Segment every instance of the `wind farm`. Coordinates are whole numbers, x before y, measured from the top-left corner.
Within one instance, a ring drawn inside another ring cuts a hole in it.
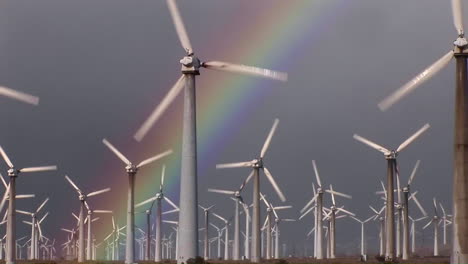
[[[101,1],[7,0],[0,4],[0,114],[4,128],[0,130],[0,263],[12,264],[29,263],[161,263],[194,264],[221,263],[468,263],[468,215],[467,132],[467,46],[464,27],[468,5],[465,0],[437,1],[298,0],[216,1],[209,0]],[[425,70],[411,80],[417,68]],[[434,62],[434,54],[446,54]]]

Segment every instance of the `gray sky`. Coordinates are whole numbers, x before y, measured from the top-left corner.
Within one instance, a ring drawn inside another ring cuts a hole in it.
[[[242,39],[225,41],[230,33],[242,36],[242,32],[224,32],[224,28],[238,21],[254,25],[261,19],[258,15],[280,0],[234,1],[201,0],[197,1],[179,0],[178,4],[196,51],[207,57],[288,71],[290,80],[287,84],[265,81],[255,82],[259,86],[269,86],[262,100],[253,101],[246,115],[234,123],[235,130],[223,137],[221,152],[212,154],[212,166],[204,170],[199,180],[199,199],[204,204],[215,203],[219,214],[232,216],[232,202],[227,197],[204,192],[209,187],[228,189],[237,187],[248,171],[237,170],[215,171],[215,163],[251,159],[259,151],[275,116],[281,120],[266,161],[294,209],[280,214],[285,217],[298,217],[298,211],[310,199],[313,176],[311,160],[316,159],[323,183],[334,185],[335,189],[353,195],[353,201],[339,201],[361,218],[370,217],[369,202],[376,206],[380,202],[374,194],[385,175],[385,161],[381,154],[351,139],[354,132],[390,148],[397,146],[426,122],[431,124],[431,129],[398,157],[404,183],[417,159],[423,160],[412,190],[418,190],[424,206],[429,210],[432,197],[436,197],[449,209],[451,200],[454,75],[453,64],[389,111],[382,114],[377,107],[377,102],[451,49],[456,33],[453,27],[449,2],[431,0],[404,1],[340,0],[332,1],[314,0],[321,11],[300,27],[309,42],[300,46],[300,52],[283,63],[253,60],[241,61],[232,54],[210,53],[212,48],[203,41],[218,39],[221,45],[242,45]],[[60,172],[19,176],[19,193],[36,193],[35,206],[48,195],[52,198],[47,208],[51,213],[44,228],[50,236],[65,239],[58,227],[71,227],[73,220],[69,213],[78,209],[77,197],[63,179],[65,172],[89,190],[106,187],[106,181],[118,181],[122,191],[127,182],[120,163],[99,141],[106,136],[124,152],[139,160],[170,147],[164,142],[156,149],[143,151],[131,136],[180,74],[178,61],[183,55],[164,0],[39,1],[7,0],[0,5],[0,84],[41,96],[40,107],[35,107],[0,98],[0,117],[4,126],[0,131],[0,143],[18,166],[58,164]],[[359,226],[350,219],[342,219],[337,226],[339,244],[357,248]],[[301,241],[312,225],[312,217],[283,227],[282,237],[286,242]],[[267,182],[263,181],[262,190],[276,203],[280,202]],[[204,74],[199,83],[199,97],[203,97],[202,86],[218,75]],[[32,211],[31,201],[20,201],[18,207]],[[98,227],[110,230],[108,217]],[[368,229],[372,237],[376,236],[376,224]],[[159,184],[159,175],[153,181],[138,184]],[[30,231],[20,224],[20,235]],[[108,198],[126,194],[113,191]],[[246,192],[247,201],[251,199],[250,185]],[[108,167],[116,168],[112,173],[105,171]],[[141,195],[137,194],[137,201],[148,197]],[[7,169],[1,161],[2,174]],[[252,43],[256,49],[263,43]],[[177,200],[177,192],[170,196]],[[214,131],[217,136],[225,131]],[[148,136],[155,135],[157,128]]]

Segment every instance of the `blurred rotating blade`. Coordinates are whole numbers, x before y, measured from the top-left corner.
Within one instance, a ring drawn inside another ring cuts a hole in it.
[[[127,165],[131,165],[131,162],[116,148],[106,139],[104,138],[102,141],[113,153]]]
[[[341,211],[352,216],[355,216],[355,214],[342,208],[337,208],[338,211]]]
[[[209,188],[208,191],[209,192],[211,192],[223,194],[233,195],[237,192],[233,191],[225,190],[217,189],[213,189]]]
[[[136,208],[140,207],[148,203],[155,201],[157,199],[156,197],[152,197],[135,205],[135,209]]]
[[[40,206],[36,209],[35,213],[37,214],[45,205],[49,200],[49,198],[46,198]]]
[[[166,95],[161,102],[154,110],[148,118],[139,129],[134,136],[137,141],[141,141],[147,133],[154,125],[174,100],[184,87],[184,76],[182,75],[176,82]]]
[[[253,163],[252,161],[247,161],[245,162],[230,163],[222,164],[217,164],[216,167],[217,169],[232,168],[248,167],[252,167]]]
[[[110,188],[106,188],[104,189],[92,192],[86,195],[87,197],[91,197],[97,195],[108,192],[112,189]]]
[[[164,191],[163,190],[164,184],[165,175],[166,165],[164,164],[162,168],[161,180],[160,187],[160,192]]]
[[[461,0],[452,0],[452,6],[453,20],[455,28],[460,37],[464,35],[463,19],[462,12]]]
[[[356,134],[355,135],[354,133],[353,138],[369,146],[370,147],[375,149],[383,153],[384,154],[386,154],[390,152],[390,150],[386,149],[386,148],[375,143],[367,139]]]
[[[82,192],[74,182],[66,175],[65,176],[66,180],[70,183],[75,190],[76,190],[81,196]]]
[[[454,56],[454,52],[451,50],[441,58],[430,66],[417,76],[397,90],[378,104],[379,109],[383,111],[388,110],[391,106],[407,95],[422,84],[431,78],[447,65]]]
[[[209,69],[224,71],[245,74],[260,77],[277,80],[285,82],[288,78],[287,73],[281,72],[250,66],[217,61],[202,62],[202,67]]]
[[[167,0],[167,4],[173,21],[175,27],[180,41],[183,48],[186,52],[188,56],[193,54],[193,50],[187,33],[181,16],[176,3],[175,0]]]
[[[93,213],[109,214],[111,214],[114,212],[110,210],[93,210]]]
[[[16,199],[32,198],[35,198],[35,195],[33,194],[22,194],[14,196],[16,197]]]
[[[0,145],[0,153],[3,158],[7,164],[10,168],[13,168],[14,166],[4,150]]]
[[[20,172],[24,173],[31,172],[38,172],[49,171],[53,171],[57,170],[57,166],[42,166],[40,167],[33,167],[20,169]]]
[[[156,161],[173,153],[172,149],[171,149],[152,157],[145,160],[141,162],[137,165],[137,168],[141,168],[141,167]]]
[[[275,119],[274,122],[274,123],[271,129],[263,146],[260,154],[260,158],[264,158],[265,155],[267,150],[268,150],[270,144],[273,136],[276,130],[279,123],[279,119]]]
[[[276,182],[270,172],[266,167],[263,167],[263,170],[267,178],[275,190],[278,196],[283,203],[284,201],[285,203],[286,199],[284,195]]]
[[[254,175],[254,171],[252,171],[245,180],[244,180],[239,189],[239,193],[240,192],[244,189],[246,185]]]
[[[342,193],[332,190],[324,190],[327,192],[331,194],[337,195],[345,198],[352,199],[352,196]]]
[[[306,210],[307,210],[308,207],[313,204],[315,200],[316,200],[318,195],[316,195],[301,209],[300,213],[302,213]]]
[[[403,150],[405,148],[415,140],[423,133],[428,129],[430,128],[430,125],[428,124],[426,124],[415,133],[406,140],[398,147],[396,151],[399,152]]]
[[[35,96],[30,95],[25,93],[14,90],[6,87],[0,86],[0,95],[14,99],[15,99],[19,101],[34,105],[38,105],[39,103],[39,98]]]
[[[318,171],[317,167],[316,162],[315,160],[312,160],[313,167],[314,171],[317,181],[318,186],[321,188],[322,186]]]
[[[412,182],[414,178],[418,168],[420,164],[420,160],[418,160],[415,165],[415,167],[414,167],[410,177],[408,181],[408,186],[411,185]]]

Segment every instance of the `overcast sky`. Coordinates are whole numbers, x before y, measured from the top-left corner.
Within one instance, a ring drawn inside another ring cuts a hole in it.
[[[368,205],[380,206],[381,202],[374,193],[384,178],[386,165],[383,155],[352,139],[354,132],[390,148],[395,148],[425,123],[430,123],[432,128],[399,156],[402,181],[406,182],[413,166],[419,158],[422,162],[413,186],[426,209],[430,209],[432,197],[437,197],[447,208],[451,207],[453,139],[454,68],[453,64],[386,113],[379,112],[376,103],[451,49],[456,36],[452,23],[450,4],[446,1],[426,0],[405,1],[341,0],[295,0],[290,2],[311,1],[303,6],[310,9],[296,14],[305,16],[297,28],[286,30],[301,30],[301,43],[291,43],[298,51],[280,45],[270,57],[282,57],[282,61],[265,58],[247,58],[221,52],[229,49],[215,49],[216,45],[246,45],[241,36],[251,28],[237,28],[237,32],[225,32],[236,23],[256,26],[280,0],[235,1],[203,0],[193,1],[179,0],[178,4],[197,55],[280,70],[290,73],[286,84],[261,80],[249,83],[257,97],[247,99],[248,107],[241,118],[233,118],[230,132],[213,129],[206,131],[221,139],[216,152],[199,157],[203,169],[199,178],[199,201],[205,204],[216,204],[216,212],[231,217],[233,205],[229,198],[205,192],[208,187],[234,189],[249,170],[215,171],[215,163],[253,159],[260,149],[275,117],[281,121],[265,160],[294,210],[280,212],[283,217],[294,218],[312,195],[311,183],[314,179],[311,160],[315,159],[324,184],[333,184],[335,189],[353,196],[352,202],[340,198],[338,202],[364,219],[371,215]],[[71,227],[74,223],[70,213],[78,209],[78,199],[62,177],[66,173],[90,190],[119,184],[120,188],[107,195],[107,200],[124,195],[126,180],[121,164],[100,142],[103,137],[108,138],[130,156],[139,160],[170,147],[166,141],[153,149],[143,148],[150,140],[136,144],[132,135],[180,74],[179,60],[183,55],[165,3],[161,0],[101,0],[97,1],[27,0],[5,0],[0,6],[0,84],[40,96],[40,106],[34,107],[0,97],[0,142],[18,167],[57,164],[59,172],[33,175],[21,175],[18,181],[18,193],[36,193],[35,201],[19,201],[18,208],[32,211],[47,195],[52,198],[46,209],[52,211],[44,226],[47,234],[63,241],[65,236],[58,227]],[[337,223],[339,252],[347,248],[357,253],[359,226],[349,218]],[[302,221],[283,225],[282,238],[287,243],[300,243],[312,226],[312,216]],[[274,38],[251,44],[253,51],[276,44],[268,41],[282,41],[285,21],[273,21],[279,30]],[[199,78],[198,98],[204,97],[203,84],[211,82],[220,75],[208,73]],[[158,129],[174,123],[181,124],[181,116],[176,114],[174,119],[160,122],[147,137],[155,136]],[[264,178],[261,189],[277,205],[280,201]],[[122,216],[124,205],[101,203],[110,208]],[[110,230],[109,217],[103,217],[97,228]],[[368,235],[376,237],[377,225],[372,222]],[[19,236],[31,230],[19,223]],[[137,183],[159,185],[159,176],[155,174],[154,181]],[[246,189],[245,199],[251,201],[251,186]],[[6,165],[0,161],[1,174],[6,174]],[[146,173],[155,171],[161,164],[154,164]],[[178,201],[178,193],[170,193],[171,197]],[[137,193],[138,201],[148,197]],[[174,107],[181,107],[179,97]],[[419,216],[413,204],[411,210]],[[111,173],[105,169],[116,168]]]

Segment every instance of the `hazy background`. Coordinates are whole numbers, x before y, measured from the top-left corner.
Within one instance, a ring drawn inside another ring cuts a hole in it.
[[[431,212],[431,199],[436,196],[449,210],[451,202],[454,72],[453,64],[389,111],[382,114],[376,106],[380,100],[451,49],[456,33],[452,24],[450,3],[446,1],[426,0],[405,1],[341,0],[300,0],[314,2],[303,5],[310,10],[296,14],[305,16],[297,28],[304,37],[294,52],[277,49],[271,56],[284,56],[282,61],[238,58],[236,54],[222,53],[213,46],[242,45],[243,27],[234,32],[225,32],[231,24],[255,25],[269,9],[279,5],[280,0],[235,1],[203,0],[193,1],[179,0],[178,4],[195,50],[200,57],[255,65],[289,72],[289,81],[284,84],[262,79],[248,84],[255,93],[238,107],[248,106],[241,117],[227,120],[230,130],[206,130],[221,139],[215,154],[207,150],[200,156],[199,199],[202,204],[216,204],[216,212],[229,218],[234,206],[228,197],[205,192],[208,186],[234,190],[248,173],[247,169],[215,171],[215,163],[248,160],[256,157],[276,116],[281,121],[265,162],[295,209],[280,213],[287,218],[299,217],[299,211],[312,196],[311,183],[314,179],[311,160],[316,159],[323,184],[333,184],[335,189],[353,195],[353,201],[337,200],[362,219],[372,215],[367,205],[380,206],[381,202],[374,193],[385,175],[386,162],[381,154],[351,139],[354,132],[392,149],[427,122],[431,124],[431,129],[399,156],[402,180],[406,182],[417,159],[423,161],[413,185],[427,211]],[[57,164],[61,170],[55,173],[20,175],[17,193],[36,193],[37,199],[18,202],[18,209],[32,210],[46,197],[52,198],[45,210],[52,212],[42,228],[47,236],[57,238],[61,244],[67,240],[60,227],[70,228],[76,223],[70,213],[79,207],[77,196],[62,177],[67,173],[84,189],[89,191],[110,186],[114,191],[92,201],[98,208],[115,210],[122,226],[125,206],[117,203],[119,196],[125,196],[127,180],[121,164],[100,142],[105,136],[136,162],[170,147],[171,142],[151,142],[151,138],[171,125],[180,134],[181,116],[181,97],[170,109],[171,119],[162,119],[141,144],[133,140],[133,134],[181,73],[179,61],[183,54],[164,0],[88,0],[74,1],[52,0],[5,0],[0,5],[0,84],[40,96],[40,106],[34,107],[0,97],[0,143],[18,167]],[[337,225],[339,253],[358,253],[359,225],[351,219],[341,219]],[[311,215],[298,223],[285,223],[282,227],[282,241],[298,250],[313,222]],[[103,215],[96,225],[98,242],[111,231],[110,218]],[[154,174],[153,181],[137,182],[138,186],[151,184],[158,188],[160,163],[156,163],[139,174]],[[198,99],[205,97],[203,84],[221,75],[205,72],[198,79]],[[280,41],[282,26],[278,21],[278,37],[251,44],[254,51],[273,44],[269,41]],[[262,190],[276,205],[280,201],[263,177]],[[368,226],[371,249],[376,243],[377,223]],[[178,182],[174,179],[168,195],[178,201]],[[18,236],[28,234],[31,228],[18,224]],[[246,188],[245,199],[251,201],[251,185]],[[137,201],[148,198],[148,193],[137,193]],[[6,166],[2,160],[0,166],[5,176]],[[420,216],[413,203],[413,215]],[[431,232],[426,230],[426,246]],[[199,127],[200,138],[204,130]]]

